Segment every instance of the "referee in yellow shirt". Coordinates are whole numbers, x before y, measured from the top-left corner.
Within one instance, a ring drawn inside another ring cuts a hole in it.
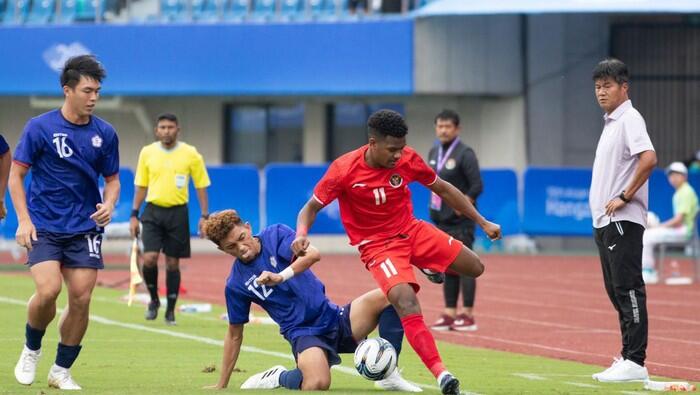
[[[194,147],[178,140],[179,127],[176,115],[166,113],[161,115],[157,119],[155,130],[157,141],[142,148],[139,156],[135,179],[135,192],[130,222],[131,237],[139,236],[139,211],[144,198],[147,203],[141,218],[144,253],[143,260],[143,277],[151,298],[145,316],[146,320],[155,320],[160,304],[158,293],[158,259],[161,249],[166,257],[166,273],[167,307],[164,321],[169,325],[175,325],[174,311],[180,286],[179,258],[190,258],[190,242],[188,208],[188,187],[190,176],[194,183],[201,209],[201,215],[198,226],[200,234],[204,220],[208,217],[208,200],[206,188],[211,184],[203,158]]]

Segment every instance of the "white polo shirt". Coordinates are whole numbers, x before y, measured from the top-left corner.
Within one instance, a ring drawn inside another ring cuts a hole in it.
[[[629,203],[616,211],[613,217],[608,217],[605,213],[605,207],[608,202],[618,196],[630,183],[638,166],[639,159],[637,155],[645,151],[655,150],[648,135],[644,119],[641,115],[632,105],[631,101],[627,100],[611,113],[604,116],[605,125],[597,146],[593,169],[591,187],[589,195],[589,202],[592,214],[593,226],[597,228],[602,228],[614,221],[630,221],[646,227],[646,221],[648,205],[648,181],[638,190]]]

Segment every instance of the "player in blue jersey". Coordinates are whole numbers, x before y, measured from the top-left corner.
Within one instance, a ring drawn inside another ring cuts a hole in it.
[[[11,165],[11,154],[9,146],[6,141],[2,135],[0,135],[0,219],[4,219],[7,214],[7,210],[5,204],[5,196],[8,183],[9,173]]]
[[[242,389],[269,389],[281,387],[299,390],[327,390],[331,382],[330,366],[340,363],[339,353],[354,353],[359,340],[363,339],[379,324],[380,336],[390,341],[399,353],[403,337],[403,330],[396,312],[379,289],[366,293],[344,306],[338,306],[329,301],[325,294],[325,287],[308,268],[321,259],[316,248],[309,248],[304,255],[294,258],[291,245],[296,236],[294,231],[285,225],[272,225],[253,236],[250,224],[244,222],[235,210],[227,210],[211,215],[205,223],[204,234],[223,251],[235,257],[225,290],[229,327],[225,340],[221,374],[218,384],[207,388],[226,388],[241,349],[244,325],[249,321],[250,306],[252,302],[263,308],[280,327],[280,333],[291,345],[297,365],[292,371],[278,365],[243,382]],[[384,389],[420,392],[420,388],[404,380],[396,369],[390,377],[377,384]]]
[[[37,288],[28,303],[28,317],[25,329],[26,342],[14,372],[18,383],[29,385],[34,381],[38,361],[41,354],[41,341],[47,327],[56,315],[56,301],[64,281],[68,294],[68,303],[59,320],[60,337],[55,362],[48,373],[48,385],[60,389],[81,389],[71,377],[70,370],[81,349],[80,343],[87,329],[91,294],[97,278],[97,270],[103,268],[101,249],[102,230],[111,220],[113,209],[119,195],[119,159],[117,134],[110,124],[92,114],[99,97],[101,82],[106,75],[102,65],[92,56],[84,55],[69,59],[62,70],[60,81],[65,97],[62,107],[30,119],[19,140],[10,173],[9,183],[12,201],[18,217],[17,242],[28,250],[28,266]],[[31,168],[32,175],[29,187],[25,192],[24,179]],[[100,176],[104,177],[104,201],[101,196],[98,181]]]

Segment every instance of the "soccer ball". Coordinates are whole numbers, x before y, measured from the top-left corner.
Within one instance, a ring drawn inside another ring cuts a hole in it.
[[[355,367],[360,375],[369,380],[375,381],[382,380],[391,375],[396,367],[397,361],[397,355],[393,346],[385,339],[379,337],[375,338],[366,339],[359,344],[354,354],[354,361]]]

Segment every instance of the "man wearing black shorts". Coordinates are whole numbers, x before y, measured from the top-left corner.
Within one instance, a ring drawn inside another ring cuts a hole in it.
[[[175,325],[174,311],[180,287],[179,258],[190,258],[190,240],[188,210],[188,190],[189,178],[193,180],[201,208],[201,215],[198,228],[201,232],[202,223],[208,216],[208,200],[206,189],[210,182],[202,156],[197,152],[196,148],[177,139],[180,130],[177,117],[172,114],[162,114],[157,119],[155,130],[157,141],[143,148],[140,153],[135,178],[135,192],[130,223],[131,237],[139,236],[139,211],[144,198],[147,203],[141,218],[144,253],[143,277],[150,295],[151,301],[145,314],[146,320],[155,320],[160,304],[158,289],[158,268],[157,264],[160,251],[166,255],[166,279],[167,307],[164,321],[169,325]]]

